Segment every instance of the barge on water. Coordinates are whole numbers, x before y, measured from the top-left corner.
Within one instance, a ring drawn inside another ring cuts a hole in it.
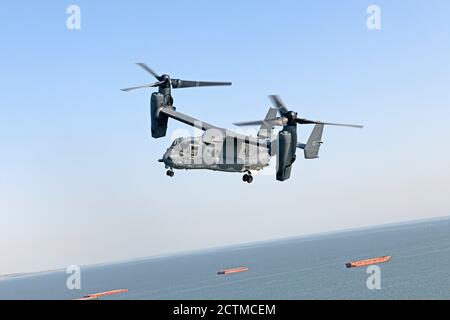
[[[249,268],[245,267],[239,267],[241,268],[227,269],[218,272],[217,274],[220,275],[227,275],[239,273],[245,272],[249,271]]]
[[[99,293],[91,294],[87,295],[80,299],[76,299],[79,300],[97,300],[103,297],[105,297],[120,294],[129,292],[128,291],[128,289],[118,289],[120,290],[115,290]]]
[[[356,268],[368,266],[377,264],[389,262],[391,260],[391,256],[384,256],[382,257],[374,258],[346,263],[346,267],[349,268]]]

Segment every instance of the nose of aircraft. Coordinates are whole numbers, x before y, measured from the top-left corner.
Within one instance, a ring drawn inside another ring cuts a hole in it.
[[[160,162],[165,164],[166,168],[168,168],[172,167],[173,163],[172,159],[171,159],[169,150],[163,155],[162,159],[158,160]]]
[[[164,161],[170,163],[172,162],[171,152],[170,148],[169,150],[167,150],[163,157]]]
[[[172,167],[177,166],[182,164],[182,160],[181,160],[179,155],[178,154],[178,150],[173,148],[169,148],[165,153],[161,162],[163,162],[167,165],[165,166]]]

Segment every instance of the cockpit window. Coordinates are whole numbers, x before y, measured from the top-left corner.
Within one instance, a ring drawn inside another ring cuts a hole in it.
[[[183,139],[181,138],[179,138],[175,140],[174,141],[172,145],[173,147],[181,143]]]

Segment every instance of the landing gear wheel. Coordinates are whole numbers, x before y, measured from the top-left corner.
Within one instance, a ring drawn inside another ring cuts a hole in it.
[[[166,173],[167,176],[169,177],[173,177],[174,175],[174,171],[170,170],[169,169]]]
[[[248,174],[245,174],[243,177],[243,181],[249,183],[249,184],[253,182],[253,178],[252,175]]]

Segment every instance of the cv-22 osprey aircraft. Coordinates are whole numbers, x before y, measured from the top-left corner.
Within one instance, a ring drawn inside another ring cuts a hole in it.
[[[253,183],[253,175],[269,165],[271,158],[276,157],[277,161],[276,177],[278,181],[284,181],[290,179],[292,166],[296,159],[297,149],[303,149],[305,159],[315,159],[319,157],[319,150],[322,143],[323,130],[325,125],[361,128],[364,126],[316,121],[299,117],[297,113],[288,109],[278,96],[270,96],[274,106],[270,108],[264,120],[236,123],[237,126],[261,126],[257,136],[247,135],[215,126],[199,120],[177,111],[171,93],[172,89],[214,86],[230,86],[231,82],[214,82],[192,81],[173,79],[168,74],[160,75],[143,63],[136,64],[158,79],[156,83],[121,90],[126,92],[146,88],[158,88],[158,92],[154,92],[151,97],[150,107],[151,123],[151,134],[154,139],[166,137],[169,117],[205,132],[201,137],[176,138],[167,150],[160,162],[164,163],[169,177],[174,177],[174,169],[181,170],[203,169],[217,171],[243,173],[243,181],[247,183]],[[298,143],[297,138],[298,125],[314,124],[315,126],[307,143]],[[282,128],[278,135],[273,136],[273,129],[278,126]]]

